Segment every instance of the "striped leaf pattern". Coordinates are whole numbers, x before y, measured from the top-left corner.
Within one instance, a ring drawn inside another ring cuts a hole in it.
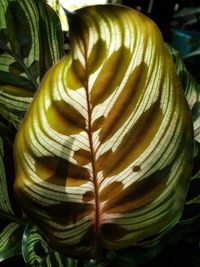
[[[168,53],[158,29],[148,18],[126,7],[111,5],[86,7],[68,15],[70,30],[70,50],[64,58],[47,73],[33,101],[17,134],[14,149],[16,171],[15,192],[19,203],[30,216],[45,232],[48,236],[51,247],[66,255],[77,258],[96,257],[102,249],[119,249],[138,242],[155,234],[168,231],[180,217],[191,173],[193,148],[193,130],[190,112],[186,101],[171,58]]]
[[[38,266],[43,267],[76,267],[76,260],[71,259],[67,258],[55,251],[53,251],[49,248],[47,243],[41,232],[36,225],[32,224],[33,223],[28,223],[24,232],[22,240],[22,252],[25,262],[28,266],[32,266],[34,267]]]
[[[186,201],[184,207],[183,213],[180,221],[180,225],[190,225],[194,223],[195,224],[199,225],[200,221],[200,168],[199,164],[200,160],[200,144],[196,140],[195,145],[194,156],[194,160],[193,175],[191,179],[190,184],[187,195]]]
[[[167,47],[169,51],[173,58],[176,67],[176,71],[180,79],[182,86],[184,90],[185,96],[187,100],[192,113],[194,129],[194,134],[195,138],[199,143],[200,141],[200,86],[191,75],[188,71],[184,63],[179,54],[180,53],[168,45],[167,46]]]
[[[185,95],[190,107],[193,119],[194,134],[195,140],[194,156],[194,161],[191,181],[187,195],[186,201],[183,212],[182,217],[180,221],[180,225],[184,225],[186,224],[190,225],[192,223],[199,223],[200,219],[200,164],[199,166],[200,158],[200,86],[194,79],[188,71],[184,63],[179,54],[176,50],[169,46],[167,46],[168,49],[173,58],[176,68],[177,73],[180,79]]]
[[[63,56],[63,41],[62,32],[59,19],[55,12],[49,7],[45,1],[37,0],[32,0],[28,1],[24,0],[19,1],[3,0],[0,3],[0,114],[13,124],[17,128],[21,121],[27,108],[30,103],[39,83],[47,70]]]
[[[11,257],[22,254],[21,253],[21,243],[24,227],[14,222],[12,222],[5,227],[1,233],[0,231],[0,262]]]
[[[19,210],[13,197],[13,193],[14,173],[14,165],[12,151],[14,137],[14,133],[7,127],[1,123],[0,124],[0,214],[1,218],[2,216],[8,219],[10,218],[12,221],[12,218],[16,219],[16,214],[17,214]]]

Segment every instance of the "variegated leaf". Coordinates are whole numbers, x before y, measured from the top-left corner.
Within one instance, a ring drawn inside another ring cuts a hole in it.
[[[193,130],[190,112],[172,61],[163,42],[161,35],[154,23],[139,13],[126,7],[110,5],[100,5],[83,8],[69,15],[71,49],[63,59],[48,72],[18,132],[15,144],[15,160],[16,172],[15,193],[20,204],[30,216],[47,234],[51,246],[62,253],[74,257],[95,257],[103,249],[120,249],[170,229],[180,217],[191,173],[193,146]]]
[[[16,204],[15,200],[13,196],[13,191],[14,175],[15,177],[14,170],[13,154],[12,148],[14,140],[14,134],[9,128],[4,125],[0,123],[0,217],[3,217],[8,219],[12,221],[17,221],[16,214],[17,212],[18,216],[19,209]]]
[[[18,126],[38,86],[38,84],[48,69],[60,59],[63,55],[63,43],[62,32],[59,19],[55,12],[44,1],[38,0],[32,0],[28,1],[24,0],[19,1],[3,0],[0,3],[0,107],[0,113],[16,127]]]
[[[1,85],[0,88],[0,114],[2,114],[10,123],[14,125],[16,129],[21,122],[21,121],[27,109],[33,98],[33,93],[28,91],[27,89],[9,85]]]
[[[167,46],[169,51],[173,58],[176,68],[177,73],[179,77],[192,113],[194,129],[194,135],[196,140],[195,144],[194,157],[193,176],[191,179],[186,201],[184,208],[182,217],[180,221],[180,225],[183,225],[195,223],[199,223],[200,221],[200,163],[199,165],[200,159],[200,143],[199,145],[200,137],[200,87],[188,71],[184,63],[179,54],[176,50],[169,46]],[[186,233],[188,231],[182,230]],[[179,231],[179,229],[176,230]]]
[[[5,227],[1,233],[0,231],[0,262],[7,259],[17,255],[20,255],[21,253],[21,242],[24,229],[24,227],[16,223],[12,222]]]
[[[63,31],[69,31],[69,27],[67,21],[66,15],[64,10],[73,11],[82,7],[89,5],[93,5],[111,3],[116,3],[120,4],[121,2],[121,0],[89,0],[91,1],[85,0],[80,1],[74,0],[67,1],[63,0],[47,0],[48,4],[54,8],[54,10],[56,10],[59,15],[61,22]]]
[[[188,71],[184,63],[179,54],[176,50],[169,46],[167,46],[169,51],[173,58],[174,62],[176,66],[176,70],[182,84],[183,90],[184,88],[185,95],[189,104],[192,114],[193,118],[194,130],[195,139],[199,142],[200,142],[200,86],[191,75]]]
[[[38,228],[38,227],[34,225],[31,223],[29,223],[26,228],[23,235],[22,244],[22,253],[25,261],[28,266],[32,266],[34,267],[38,266],[43,267],[76,267],[76,262],[78,261],[71,259],[67,258],[55,251],[50,251],[52,250],[48,248],[48,245],[41,232]]]
[[[180,221],[180,224],[183,225],[195,223],[200,223],[200,168],[199,164],[200,160],[200,143],[196,142],[195,141],[194,162],[193,175],[191,179],[189,189],[187,195],[186,202],[184,207],[183,214]]]

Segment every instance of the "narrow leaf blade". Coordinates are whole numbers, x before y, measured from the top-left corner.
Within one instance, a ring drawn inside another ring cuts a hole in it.
[[[167,46],[169,51],[173,58],[176,67],[176,71],[180,79],[183,88],[185,93],[186,98],[190,107],[192,113],[194,129],[195,140],[199,142],[200,142],[200,86],[191,75],[188,71],[184,63],[179,54],[176,50],[169,46]]]
[[[21,255],[21,243],[24,227],[14,222],[7,225],[0,234],[0,262],[17,255]]]
[[[14,164],[12,154],[12,148],[14,140],[14,133],[7,127],[0,123],[0,216],[4,215],[8,217],[7,218],[11,217],[15,217],[15,211],[19,211],[16,204],[15,200],[13,196],[14,171]]]

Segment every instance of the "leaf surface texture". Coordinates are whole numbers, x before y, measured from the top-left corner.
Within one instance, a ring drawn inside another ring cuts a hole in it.
[[[51,246],[62,253],[72,257],[94,257],[100,253],[101,248],[119,249],[138,242],[155,234],[169,230],[180,217],[190,177],[193,148],[193,129],[189,108],[186,101],[171,58],[168,53],[159,31],[152,21],[135,11],[121,6],[107,5],[102,5],[83,8],[69,15],[70,35],[70,50],[66,56],[47,73],[32,103],[18,132],[15,144],[15,159],[16,173],[15,190],[18,200],[27,212],[48,235]]]

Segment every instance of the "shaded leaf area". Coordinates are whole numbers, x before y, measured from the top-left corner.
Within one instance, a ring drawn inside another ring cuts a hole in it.
[[[23,257],[27,266],[40,267],[76,267],[77,265],[77,261],[69,258],[67,258],[57,252],[50,249],[44,236],[37,226],[31,223],[29,223],[26,227],[26,228],[23,235],[22,242],[22,251]]]
[[[175,64],[177,73],[179,77],[183,88],[192,113],[194,129],[195,138],[199,143],[200,141],[200,86],[195,80],[189,72],[186,67],[184,63],[184,62],[179,54],[180,53],[168,45],[167,46],[167,47],[172,57]]]
[[[176,266],[187,267],[200,267],[200,253],[199,247],[197,242],[192,242],[189,240],[177,244],[171,244],[167,246],[154,258],[150,260],[148,258],[144,259],[144,263],[139,267],[172,267]],[[109,261],[105,259],[101,259],[97,261],[93,260],[87,261],[78,261],[77,267],[122,267],[121,261],[117,261],[117,257],[115,260],[111,259]],[[14,257],[4,262],[1,262],[0,266],[2,267],[15,266],[19,266],[23,267],[27,266],[24,262],[22,257]],[[126,267],[130,266],[132,267],[136,267],[136,265],[126,265]],[[55,265],[55,267],[59,267],[59,265]],[[120,253],[118,250],[118,256]],[[73,266],[67,265],[71,267]]]
[[[35,0],[25,1],[26,0],[17,1],[4,0],[0,2],[0,102],[2,107],[0,113],[16,127],[20,124],[28,105],[32,99],[33,95],[46,71],[62,57],[64,53],[63,46],[63,37],[59,18],[52,8],[44,1]],[[5,90],[5,86],[7,89],[12,86],[12,90]],[[19,111],[18,105],[21,107]]]
[[[21,254],[21,244],[22,236],[25,225],[25,220],[22,218],[23,216],[16,202],[13,194],[14,172],[14,165],[12,151],[13,144],[15,132],[11,127],[3,125],[4,124],[0,123],[0,262],[17,255]]]
[[[191,229],[196,229],[197,225],[200,224],[200,163],[200,118],[200,87],[195,80],[188,71],[185,65],[178,52],[172,48],[168,46],[169,51],[173,58],[176,68],[177,73],[179,77],[183,88],[192,113],[194,129],[195,141],[194,155],[193,162],[193,172],[186,199],[186,203],[185,203],[182,216],[178,225],[177,233],[180,235],[179,231],[187,236],[190,233]]]
[[[0,217],[4,217],[9,221],[14,221],[18,222],[21,221],[21,214],[20,209],[15,201],[13,193],[14,175],[14,165],[12,151],[13,144],[15,132],[13,131],[9,128],[1,123],[0,124]]]
[[[200,143],[196,141],[195,143],[193,172],[193,176],[192,176],[187,195],[186,201],[184,207],[183,213],[181,219],[179,223],[182,227],[186,226],[187,229],[188,224],[190,228],[192,224],[194,228],[196,224],[200,224],[200,168],[199,164],[200,160]]]
[[[24,226],[14,222],[13,222],[9,224],[0,232],[0,262],[17,255],[20,255],[21,253],[21,242],[24,229]]]
[[[10,86],[3,85],[1,86],[0,87],[0,113],[4,118],[4,119],[8,121],[16,128],[17,128],[21,121],[24,116],[24,114],[32,100],[32,94],[31,92],[27,92],[27,89],[22,88],[15,86]]]

